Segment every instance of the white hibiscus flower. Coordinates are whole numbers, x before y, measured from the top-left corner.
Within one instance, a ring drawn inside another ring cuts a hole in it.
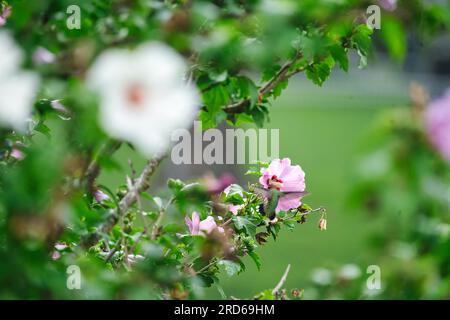
[[[19,69],[23,59],[22,51],[16,45],[10,35],[5,32],[0,32],[0,126],[8,127],[12,127],[17,130],[21,130],[25,129],[26,121],[31,115],[32,107],[39,81],[37,76],[30,72],[25,72]]]
[[[88,86],[100,94],[100,118],[101,124],[107,133],[116,138],[125,140],[134,144],[140,151],[149,156],[165,152],[169,146],[171,133],[176,129],[189,127],[195,118],[200,104],[198,93],[194,86],[185,83],[184,78],[187,68],[183,59],[177,52],[161,43],[153,42],[142,45],[134,51],[123,49],[111,49],[101,54],[88,73],[87,80]]]

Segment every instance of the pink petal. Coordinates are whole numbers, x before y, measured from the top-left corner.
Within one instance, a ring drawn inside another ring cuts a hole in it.
[[[11,157],[16,159],[17,160],[23,160],[25,156],[23,152],[21,150],[14,148],[13,148],[10,155]]]
[[[292,166],[288,167],[284,170],[279,178],[283,181],[281,191],[286,192],[303,192],[305,189],[305,174],[301,167],[297,165],[298,166]]]
[[[397,7],[397,0],[378,0],[379,5],[383,7],[385,10],[390,11],[394,11]]]
[[[208,233],[209,233],[216,228],[217,228],[216,222],[215,222],[213,217],[212,216],[208,216],[205,220],[201,221],[199,225],[199,229]]]
[[[234,214],[232,215],[236,215],[238,214],[238,210],[242,209],[245,206],[243,205],[228,205],[228,210]]]
[[[94,198],[95,198],[97,202],[102,202],[109,199],[109,196],[102,191],[100,190],[96,190],[94,194]]]
[[[56,243],[54,247],[59,251],[63,250],[68,247],[65,243]]]
[[[185,216],[185,224],[186,224],[188,228],[190,233],[192,233],[193,227],[193,225],[191,219],[190,220],[189,216]]]
[[[263,173],[262,177],[260,177],[259,181],[261,185],[262,185],[266,188],[269,188],[267,181],[273,176],[275,176],[279,177],[283,171],[285,167],[290,165],[290,159],[286,158],[282,160],[278,159],[273,159],[268,168],[263,168],[261,172]]]
[[[272,176],[269,171],[270,170],[265,169],[263,170],[263,174],[260,178],[259,181],[262,186],[267,189],[269,188],[268,181]]]
[[[192,227],[191,234],[194,235],[198,235],[200,230],[200,217],[198,213],[194,211],[192,214]]]
[[[58,260],[61,256],[61,255],[58,251],[54,251],[52,254],[52,260]]]
[[[32,58],[34,63],[39,65],[40,64],[50,64],[54,62],[55,62],[55,55],[51,52],[45,48],[39,46],[33,54]]]

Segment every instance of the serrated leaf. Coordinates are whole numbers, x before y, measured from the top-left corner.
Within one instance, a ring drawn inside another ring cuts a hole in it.
[[[284,222],[283,220],[283,224],[289,229],[287,230],[293,231],[293,230],[295,227],[296,223],[294,221],[290,220],[285,220]]]
[[[309,79],[314,83],[320,86],[327,80],[331,73],[332,68],[334,64],[334,60],[330,55],[328,58],[318,63],[315,63],[308,67],[305,72],[308,79]]]
[[[218,263],[219,266],[223,266],[225,271],[229,277],[233,276],[237,274],[241,271],[241,267],[240,264],[237,263],[229,260],[220,260]]]
[[[252,217],[237,216],[233,216],[232,218],[235,226],[239,231],[245,231],[249,236],[253,237],[256,235],[257,223],[256,225],[257,219]]]
[[[356,49],[361,52],[364,56],[368,56],[370,52],[372,46],[371,41],[371,36],[373,32],[373,30],[365,24],[358,25],[355,29],[351,38],[353,44]]]
[[[225,86],[221,85],[218,85],[205,92],[203,95],[203,101],[206,106],[207,110],[213,114],[221,110],[223,106],[227,105],[229,103],[229,99],[228,92]]]
[[[347,52],[342,46],[338,45],[334,45],[329,48],[332,56],[334,60],[338,62],[341,69],[347,72],[348,72],[349,65],[349,61],[348,57]]]
[[[251,258],[254,262],[258,270],[259,272],[261,268],[262,263],[261,265],[261,260],[258,254],[254,251],[251,251],[248,253]]]

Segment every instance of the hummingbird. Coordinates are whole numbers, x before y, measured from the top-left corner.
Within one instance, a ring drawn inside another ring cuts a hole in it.
[[[265,189],[259,187],[255,187],[254,191],[260,196],[263,202],[259,208],[260,213],[266,216],[271,220],[275,218],[276,213],[275,211],[278,205],[279,200],[284,196],[292,195],[296,197],[301,198],[310,194],[310,193],[305,191],[303,192],[284,192],[280,191],[276,188]]]

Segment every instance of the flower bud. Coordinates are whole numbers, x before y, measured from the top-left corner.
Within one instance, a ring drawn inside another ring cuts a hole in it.
[[[318,226],[321,232],[322,231],[323,231],[327,229],[327,220],[325,218],[321,218],[319,221],[319,225]]]

